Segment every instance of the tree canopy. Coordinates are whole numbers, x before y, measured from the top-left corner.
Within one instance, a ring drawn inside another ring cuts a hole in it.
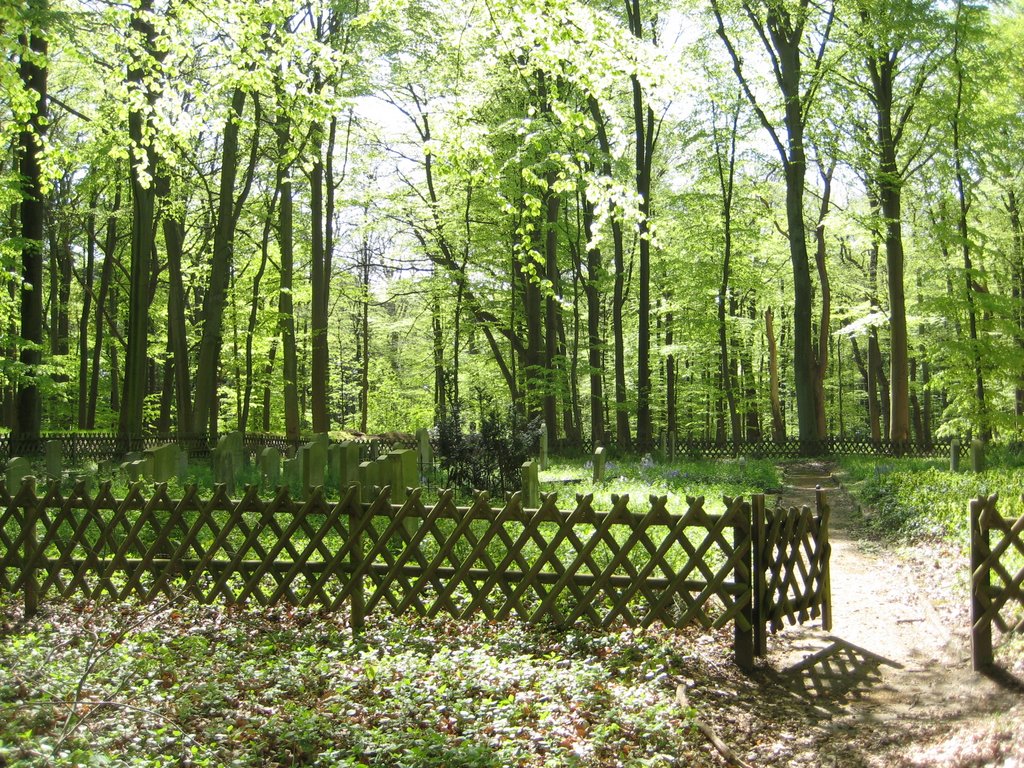
[[[140,433],[412,431],[460,412],[466,424],[509,409],[544,420],[550,440],[571,448],[602,444],[646,452],[663,435],[730,442],[793,436],[810,445],[830,435],[923,444],[950,434],[1018,439],[1024,427],[1024,70],[1016,53],[1024,39],[1022,6],[883,0],[814,4],[801,0],[532,0],[453,4],[421,0],[140,1],[33,0],[0,9],[0,34],[8,54],[0,61],[0,262],[5,300],[0,303],[0,425],[27,435],[68,427]]]

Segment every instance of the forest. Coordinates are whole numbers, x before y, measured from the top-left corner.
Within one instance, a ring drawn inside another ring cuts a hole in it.
[[[412,431],[458,416],[468,425],[508,411],[543,419],[553,446],[647,451],[663,434],[722,443],[792,439],[811,445],[829,435],[920,446],[951,436],[1018,441],[1024,428],[1024,61],[1020,0],[989,4],[911,0],[493,0],[447,3],[430,0],[28,0],[0,5],[0,280],[0,425],[18,436],[57,430],[194,434]]]

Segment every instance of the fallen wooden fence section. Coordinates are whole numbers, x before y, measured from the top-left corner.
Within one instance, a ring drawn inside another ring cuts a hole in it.
[[[695,622],[708,629],[733,624],[736,661],[747,670],[764,651],[766,631],[828,614],[827,508],[819,492],[818,510],[765,510],[764,497],[726,499],[723,514],[707,513],[703,497],[689,498],[684,514],[669,513],[665,497],[651,496],[641,512],[630,512],[628,496],[613,497],[611,510],[595,511],[592,496],[577,496],[572,511],[559,511],[554,493],[545,496],[538,509],[524,509],[518,493],[497,509],[483,493],[468,507],[457,507],[449,491],[428,507],[417,488],[403,504],[391,504],[387,488],[370,503],[360,503],[358,486],[352,486],[338,503],[325,500],[318,488],[307,500],[293,500],[286,488],[267,499],[253,486],[235,501],[221,487],[204,501],[193,487],[174,500],[160,484],[147,499],[138,483],[120,500],[113,496],[108,482],[92,497],[81,483],[67,496],[53,483],[40,498],[28,480],[13,499],[0,484],[0,590],[23,592],[29,614],[47,595],[149,599],[182,594],[203,602],[289,603],[333,609],[348,606],[354,631],[360,629],[367,615],[382,610],[461,618],[518,619],[568,625],[581,620],[597,626],[665,624],[676,628]]]
[[[1020,567],[1015,574],[1011,572],[1010,560],[1015,550],[1020,560],[1024,560],[1024,515],[1015,520],[1005,518],[996,510],[997,495],[977,497],[970,502],[972,660],[974,670],[982,670],[994,665],[993,624],[1003,633],[1024,633],[1024,567]],[[993,532],[1000,536],[993,546],[991,538]],[[994,575],[999,583],[993,583]]]

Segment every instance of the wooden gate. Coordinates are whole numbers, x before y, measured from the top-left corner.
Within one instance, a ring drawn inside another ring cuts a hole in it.
[[[1020,564],[1024,559],[1024,514],[1016,520],[1004,518],[996,509],[997,495],[977,497],[970,502],[972,660],[974,670],[982,670],[992,666],[994,662],[992,626],[996,626],[1002,633],[1024,633],[1024,569]],[[1000,536],[993,547],[991,539],[993,532]],[[993,575],[998,582],[993,583]],[[1017,563],[1010,565],[1015,558]]]
[[[753,512],[754,566],[755,597],[754,602],[755,654],[765,656],[768,632],[777,633],[787,624],[805,623],[820,617],[823,630],[831,630],[831,601],[829,569],[830,547],[828,529],[830,511],[823,491],[818,486],[814,511],[809,506],[766,509],[762,496],[754,498]]]

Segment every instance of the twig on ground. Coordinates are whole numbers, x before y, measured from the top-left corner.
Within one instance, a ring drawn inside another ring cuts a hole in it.
[[[695,716],[691,720],[696,727],[710,742],[729,765],[739,768],[752,768],[749,764],[742,760],[718,735],[715,729]],[[676,691],[676,700],[683,709],[690,709],[684,685],[678,685]]]

